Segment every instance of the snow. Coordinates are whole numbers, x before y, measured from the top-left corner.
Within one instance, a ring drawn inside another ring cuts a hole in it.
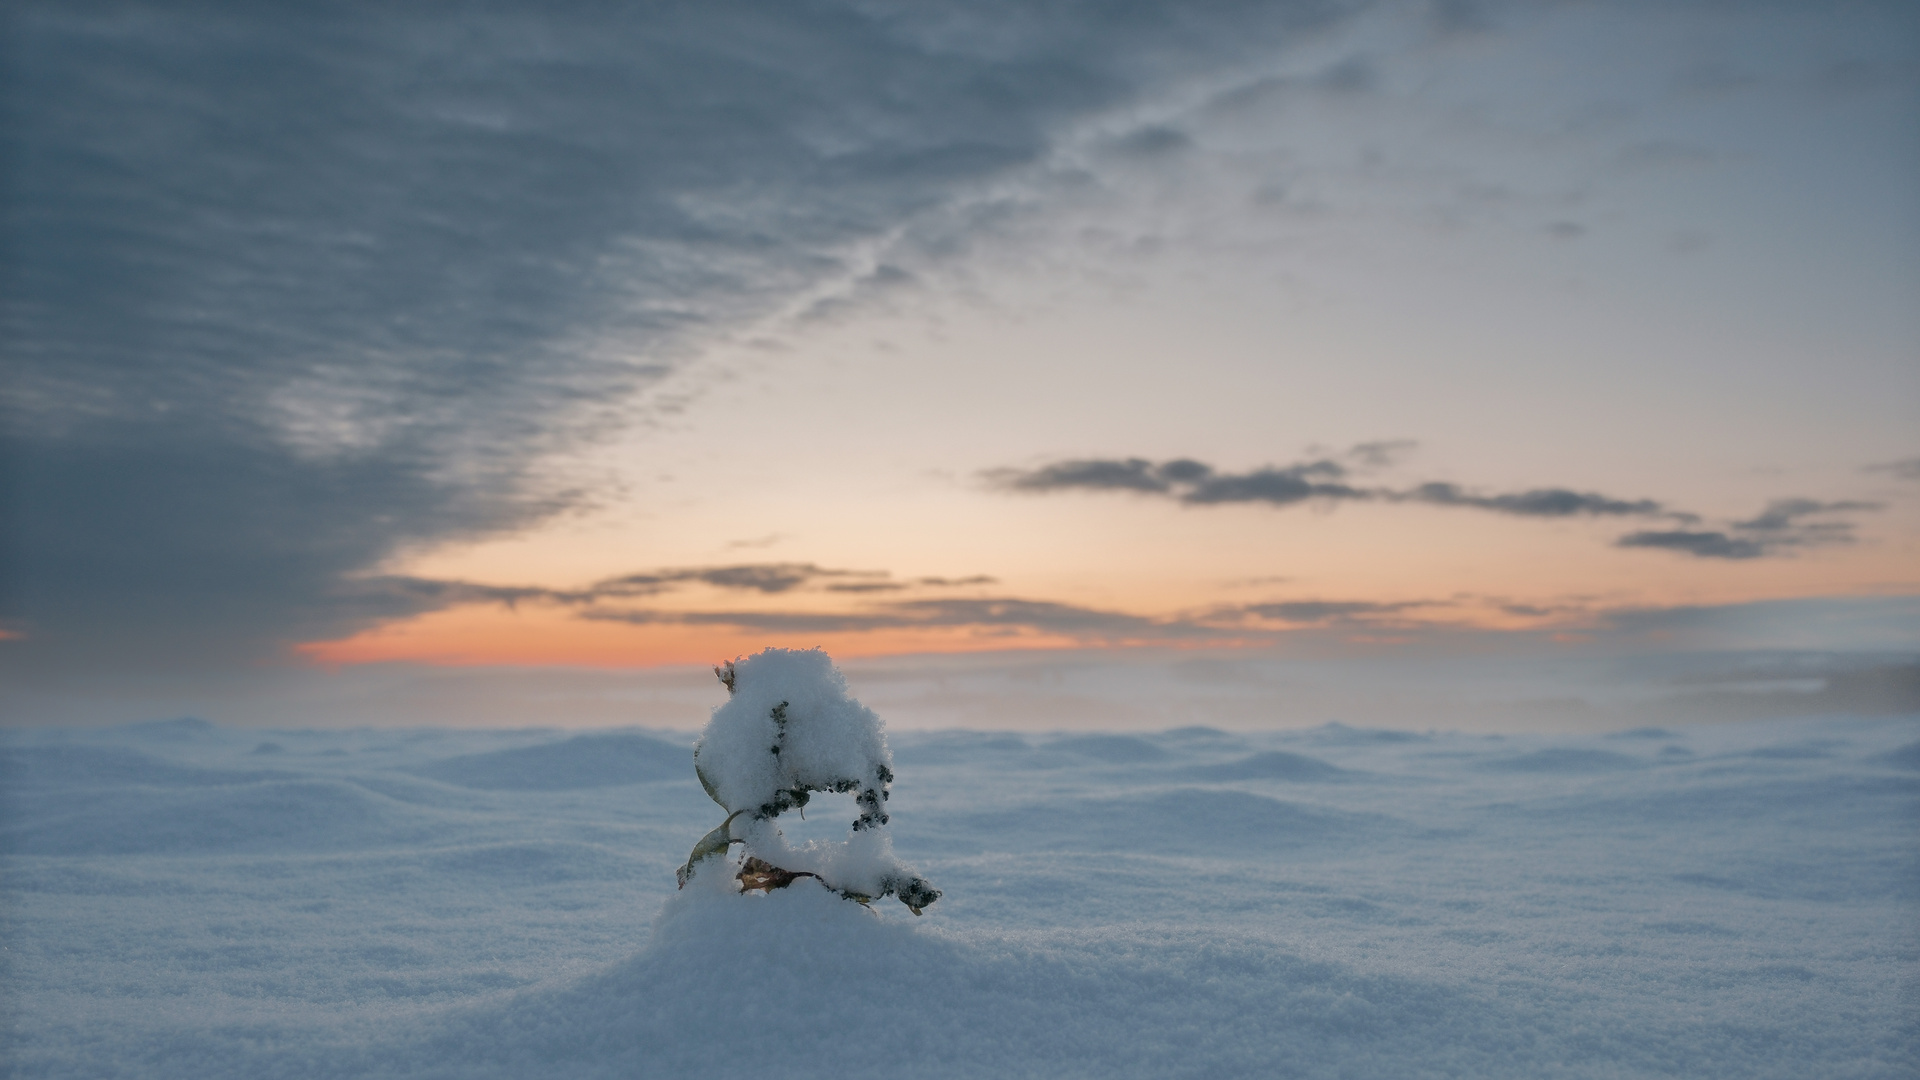
[[[728,860],[730,843],[744,844],[740,859],[724,868],[728,876],[761,862],[774,872],[809,874],[846,896],[863,902],[894,894],[918,916],[941,893],[893,855],[886,807],[894,774],[880,718],[849,695],[844,677],[823,651],[772,648],[714,669],[731,698],[717,709],[693,749],[694,769],[705,790],[729,815],[700,840],[676,878],[681,884]],[[775,820],[789,809],[803,812],[815,792],[852,793],[859,810],[841,841],[817,840],[793,847]]]
[[[865,784],[884,786],[892,764],[878,717],[848,694],[844,679],[822,650],[770,649],[728,665],[723,675],[731,693],[727,703],[715,710],[695,749],[695,761],[713,790],[713,798],[730,812],[771,806],[781,790],[800,785],[808,790],[831,790]]]
[[[699,874],[677,891],[674,870],[719,813],[693,776],[690,732],[240,730],[188,722],[86,731],[10,731],[0,745],[0,892],[7,1075],[168,1077],[1033,1076],[1909,1077],[1919,1069],[1920,717],[1820,717],[1586,734],[1481,736],[1328,726],[1297,731],[1030,734],[966,731],[892,733],[891,842],[946,891],[921,919],[896,904],[860,906],[805,878],[771,893],[734,893],[727,874]],[[845,841],[853,803],[841,794],[779,817],[796,850]],[[862,761],[889,761],[885,740],[861,746]]]

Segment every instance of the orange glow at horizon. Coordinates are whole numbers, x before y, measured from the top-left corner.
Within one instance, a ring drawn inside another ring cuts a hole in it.
[[[1698,560],[1620,550],[1605,522],[1527,522],[1433,509],[1357,506],[1340,513],[1284,516],[1247,509],[1207,511],[1130,500],[1010,500],[957,490],[888,505],[888,530],[865,528],[873,515],[833,506],[810,517],[798,503],[766,515],[821,534],[803,546],[744,557],[713,538],[740,533],[746,522],[705,522],[685,508],[678,548],[646,543],[646,560],[633,559],[634,535],[617,519],[590,529],[581,524],[421,554],[385,572],[499,588],[545,587],[512,606],[475,601],[374,625],[342,638],[296,643],[293,654],[322,666],[391,663],[628,668],[709,663],[779,645],[826,648],[838,657],[1142,646],[1208,649],[1274,645],[1303,632],[1360,646],[1389,646],[1430,631],[1522,633],[1569,641],[1602,627],[1610,612],[1826,596],[1907,594],[1920,590],[1910,573],[1913,534],[1889,513],[1884,535],[1774,560]],[[980,623],[940,624],[939,601],[1079,610],[1062,624],[1018,625],[1019,609],[982,615]],[[709,582],[647,567],[812,568],[791,583]],[[662,575],[658,593],[594,595],[594,582],[637,572]],[[866,615],[901,624],[863,629],[834,628],[832,617]],[[767,629],[782,619],[823,618],[820,629]],[[655,622],[618,622],[620,612],[638,603]],[[853,579],[882,591],[846,593],[847,570],[859,569]],[[1326,610],[1293,618],[1289,605]]]
[[[343,639],[297,644],[294,653],[322,666],[407,662],[438,666],[537,665],[620,668],[712,663],[758,651],[772,645],[800,648],[823,647],[837,657],[852,658],[931,653],[1066,649],[1086,646],[1084,639],[1023,629],[967,627],[894,628],[848,632],[774,632],[721,625],[639,624],[580,619],[558,609],[453,608],[375,627]]]
[[[823,647],[836,656],[850,659],[900,655],[1150,646],[1162,648],[1221,649],[1270,646],[1294,626],[1258,625],[1223,627],[1217,635],[1183,636],[1172,626],[1166,634],[1077,635],[1013,626],[915,626],[833,631],[779,631],[728,625],[671,622],[637,623],[580,618],[572,608],[524,604],[514,608],[485,604],[456,607],[381,624],[344,638],[295,644],[293,653],[322,667],[400,662],[456,667],[493,665],[627,668],[710,663],[755,652],[772,645],[801,648]],[[1403,642],[1399,632],[1416,628],[1450,628],[1493,631],[1545,629],[1542,619],[1517,617],[1499,610],[1437,606],[1435,616],[1352,626],[1345,629],[1356,644]]]

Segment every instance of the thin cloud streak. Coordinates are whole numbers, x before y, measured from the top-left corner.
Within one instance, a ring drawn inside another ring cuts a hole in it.
[[[1589,492],[1579,492],[1563,488],[1533,489],[1517,493],[1482,495],[1470,493],[1451,483],[1429,482],[1405,492],[1383,494],[1389,500],[1416,502],[1439,506],[1473,508],[1522,517],[1625,516],[1664,517],[1682,521],[1698,521],[1698,516],[1673,510],[1651,499],[1624,500]]]
[[[775,633],[854,633],[892,630],[935,629],[1021,630],[1068,637],[1090,643],[1158,641],[1228,641],[1300,627],[1363,628],[1408,625],[1402,612],[1445,605],[1428,599],[1393,602],[1306,600],[1217,607],[1185,615],[1145,616],[1050,601],[1009,597],[893,601],[845,612],[630,610],[590,609],[579,614],[584,619],[645,625],[672,624],[731,627]]]
[[[1619,640],[1696,620],[1695,609],[1612,605],[1585,596],[1523,604],[1502,596],[1458,594],[1449,598],[1357,599],[1307,596],[1162,612],[1112,610],[1033,596],[914,596],[912,590],[995,585],[987,576],[892,579],[886,572],[849,570],[804,563],[769,563],[665,569],[613,576],[578,589],[556,589],[397,577],[364,579],[362,588],[394,593],[407,608],[545,604],[587,623],[687,629],[691,636],[705,641],[718,631],[791,638],[828,637],[857,653],[864,637],[878,649],[897,651],[903,635],[937,650],[941,641],[996,648],[1173,646],[1242,649],[1315,642],[1424,647],[1445,640],[1546,640],[1556,634],[1577,641]],[[1765,543],[1717,530],[1674,530],[1635,542],[1708,558],[1758,558]],[[1792,537],[1818,515],[1859,510],[1860,504],[1781,499],[1745,523],[1750,531]],[[780,606],[735,607],[712,594],[742,594],[781,601]],[[345,662],[383,657],[377,648]]]
[[[1696,531],[1688,530],[1634,532],[1616,539],[1615,546],[1626,548],[1652,548],[1676,551],[1702,558],[1741,560],[1790,554],[1803,549],[1855,543],[1854,524],[1843,520],[1807,520],[1841,514],[1878,511],[1885,508],[1883,503],[1855,500],[1827,502],[1804,498],[1772,500],[1755,518],[1730,523],[1725,530]]]
[[[1903,480],[1920,481],[1920,456],[1895,461],[1875,464],[1867,466],[1862,470],[1871,473],[1884,473]]]
[[[986,586],[997,582],[987,575],[890,580],[884,571],[860,571],[783,563],[662,570],[611,577],[578,589],[488,585],[462,581],[393,576],[358,579],[353,586],[398,607],[429,610],[471,605],[500,605],[512,610],[530,602],[578,609],[575,618],[638,625],[722,626],[773,633],[860,633],[891,630],[964,629],[1035,632],[1097,643],[1231,639],[1276,628],[1265,624],[1361,627],[1405,622],[1402,612],[1445,605],[1429,600],[1387,602],[1314,599],[1216,607],[1187,614],[1149,616],[1022,597],[911,598],[871,601],[853,609],[836,611],[789,611],[612,606],[662,595],[690,585],[771,596],[809,591],[853,598],[915,590]]]
[[[1885,504],[1868,501],[1847,501],[1825,502],[1804,498],[1790,498],[1771,501],[1755,518],[1733,523],[1735,528],[1751,532],[1809,538],[1823,534],[1837,534],[1850,531],[1851,525],[1844,523],[1802,523],[1802,519],[1819,515],[1882,510]],[[1815,542],[1810,539],[1802,539],[1797,542]]]
[[[1688,522],[1699,518],[1651,499],[1626,499],[1556,487],[1483,495],[1446,482],[1425,482],[1406,489],[1380,486],[1360,487],[1346,482],[1355,467],[1329,457],[1282,466],[1268,466],[1243,473],[1223,473],[1202,462],[1183,458],[1158,463],[1138,458],[1119,459],[1076,459],[1053,463],[1029,470],[991,469],[982,475],[991,487],[1013,492],[1050,493],[1074,490],[1129,491],[1170,497],[1190,506],[1254,502],[1283,507],[1313,500],[1331,501],[1406,502],[1477,509],[1519,517],[1656,517]],[[1348,455],[1363,466],[1385,466],[1397,458],[1397,448],[1411,443],[1365,443],[1355,446]]]
[[[1151,617],[1049,601],[1008,597],[895,601],[848,612],[629,610],[592,609],[579,614],[584,619],[645,625],[672,624],[731,627],[773,633],[855,633],[893,630],[964,629],[1031,632],[1068,637],[1088,643],[1219,641],[1244,639],[1250,632],[1263,635],[1287,628],[1257,625],[1250,619],[1284,623],[1291,627],[1324,626],[1357,628],[1378,624],[1401,625],[1398,613],[1416,608],[1435,606],[1435,602],[1298,601],[1224,607],[1184,616]]]
[[[984,575],[956,578],[924,577],[903,581],[889,580],[888,571],[827,568],[808,563],[768,563],[664,569],[608,577],[576,590],[534,586],[505,586],[397,575],[372,576],[354,579],[345,587],[361,598],[381,597],[421,611],[464,605],[497,603],[511,608],[528,601],[567,606],[584,606],[611,600],[634,599],[661,595],[689,585],[704,585],[717,589],[777,595],[801,591],[823,582],[825,592],[858,593],[899,591],[917,588],[948,588],[992,584],[996,580]]]
[[[1765,545],[1754,540],[1732,536],[1720,531],[1670,530],[1648,530],[1627,534],[1617,539],[1614,546],[1622,548],[1646,548],[1673,551],[1704,558],[1735,560],[1758,558],[1770,553]]]
[[[1091,642],[1152,641],[1222,636],[1222,630],[1183,619],[1164,620],[1046,601],[1005,598],[981,599],[934,599],[893,602],[873,609],[852,612],[628,611],[590,610],[579,617],[593,620],[645,624],[717,625],[771,633],[851,633],[889,630],[976,628],[1007,631],[1024,630],[1060,635]]]
[[[1048,494],[1072,491],[1125,492],[1170,498],[1188,507],[1256,503],[1282,508],[1310,502],[1329,504],[1352,502],[1413,504],[1471,509],[1519,518],[1654,518],[1694,527],[1702,517],[1651,499],[1627,499],[1555,486],[1486,495],[1449,482],[1423,482],[1410,487],[1358,486],[1346,482],[1356,468],[1390,465],[1412,442],[1358,443],[1341,459],[1321,458],[1283,466],[1267,466],[1243,473],[1223,473],[1205,463],[1184,457],[1157,463],[1144,458],[1063,460],[1031,469],[994,468],[980,474],[989,487],[1011,493]],[[1799,497],[1773,500],[1754,518],[1730,522],[1721,529],[1642,529],[1616,538],[1614,547],[1666,550],[1702,558],[1740,560],[1787,555],[1802,549],[1853,543],[1855,525],[1836,516],[1882,510],[1883,503],[1857,500],[1825,501]]]
[[[578,601],[582,593],[471,589],[449,582],[443,598],[463,598],[469,602],[546,601],[577,604],[576,619],[609,624],[730,630],[775,637],[834,636],[842,647],[858,653],[862,634],[879,644],[901,633],[954,632],[1007,649],[1035,643],[1095,648],[1161,646],[1241,649],[1285,646],[1288,642],[1417,648],[1472,641],[1571,641],[1639,647],[1663,634],[1735,631],[1751,613],[1799,611],[1800,601],[1676,607],[1611,605],[1575,600],[1547,605],[1517,604],[1495,598],[1376,600],[1304,599],[1261,602],[1162,615],[1146,615],[1026,597],[918,598],[868,602],[848,610],[726,610],[713,607],[633,607]],[[1841,607],[1858,602],[1908,620],[1916,598],[1833,598]]]
[[[1331,622],[1349,623],[1370,620],[1375,617],[1395,615],[1406,610],[1435,606],[1433,601],[1372,602],[1346,601],[1289,601],[1246,605],[1231,610],[1248,615],[1294,623],[1321,624]]]

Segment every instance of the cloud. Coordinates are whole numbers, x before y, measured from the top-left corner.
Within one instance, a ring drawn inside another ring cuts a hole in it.
[[[1893,650],[1898,657],[1910,658],[1920,625],[1920,595],[1832,596],[1750,602],[1713,606],[1688,606],[1611,609],[1596,613],[1600,638],[1627,644],[1657,642],[1668,648],[1713,649],[1807,650],[1817,656],[1848,650]]]
[[[1615,541],[1615,546],[1626,548],[1651,548],[1675,551],[1704,558],[1735,559],[1747,559],[1760,557],[1769,553],[1766,545],[1750,539],[1735,537],[1719,531],[1669,530],[1665,531],[1640,531],[1624,535]]]
[[[688,584],[701,584],[720,589],[754,592],[769,595],[788,593],[824,579],[860,578],[853,582],[835,581],[826,585],[827,590],[856,592],[908,588],[908,584],[885,581],[888,572],[826,568],[809,563],[765,563],[653,570],[604,578],[580,589],[557,589],[529,586],[494,586],[461,581],[387,575],[358,578],[350,585],[369,594],[384,594],[407,598],[423,606],[436,608],[474,603],[500,603],[512,606],[529,600],[566,605],[584,605],[612,599],[626,599],[658,595]]]
[[[854,612],[587,610],[583,618],[646,625],[728,626],[769,634],[806,635],[917,629],[975,630],[1013,634],[1023,631],[1070,638],[1087,645],[1167,643],[1234,647],[1299,640],[1346,648],[1378,641],[1377,628],[1391,627],[1397,645],[1457,658],[1462,647],[1478,652],[1489,641],[1565,654],[1569,632],[1591,649],[1641,652],[1651,644],[1707,649],[1886,649],[1911,640],[1920,612],[1920,596],[1828,597],[1701,607],[1598,607],[1575,603],[1546,606],[1496,604],[1494,609],[1536,617],[1552,616],[1547,625],[1520,629],[1483,627],[1460,621],[1435,621],[1399,617],[1413,609],[1455,607],[1440,601],[1285,601],[1158,618],[1038,600],[1016,598],[930,599],[879,603]],[[1252,628],[1248,617],[1296,624],[1288,627]]]
[[[777,596],[818,583],[826,593],[857,596],[996,584],[986,575],[888,580],[884,571],[855,571],[782,563],[661,570],[614,576],[577,589],[492,585],[401,576],[374,576],[355,579],[347,585],[360,603],[392,611],[427,610],[472,604],[499,604],[512,608],[527,602],[578,608],[577,617],[595,621],[736,627],[773,633],[851,633],[893,629],[974,629],[1044,632],[1088,641],[1163,640],[1221,636],[1236,632],[1232,622],[1247,613],[1299,622],[1354,616],[1365,610],[1385,612],[1418,604],[1345,604],[1318,602],[1253,606],[1194,617],[1157,618],[1016,597],[915,598],[885,600],[842,611],[744,611],[620,606],[624,602],[660,595],[691,584]]]
[[[336,596],[375,610],[410,613],[474,604],[500,604],[513,609],[524,602],[588,608],[610,601],[630,600],[661,595],[692,585],[772,596],[801,591],[818,584],[826,592],[856,595],[993,584],[996,579],[982,574],[956,578],[924,577],[903,581],[890,580],[886,571],[825,568],[809,563],[765,563],[685,568],[670,568],[612,576],[575,590],[533,586],[507,586],[397,575],[376,575],[351,578],[336,588]]]
[[[1373,92],[1379,85],[1380,77],[1375,64],[1367,57],[1355,54],[1333,65],[1317,75],[1312,81],[1317,88],[1339,94],[1363,94]]]
[[[1374,602],[1347,601],[1289,601],[1248,605],[1233,609],[1233,613],[1294,623],[1318,623],[1363,621],[1376,616],[1392,615],[1406,610],[1433,605],[1429,601]]]
[[[985,475],[989,483],[1009,490],[1031,492],[1048,492],[1073,489],[1136,491],[1162,493],[1170,491],[1175,480],[1146,459],[1131,458],[1122,460],[1090,459],[1062,461],[1029,471],[1006,469],[989,470]],[[1200,477],[1211,471],[1197,462],[1172,462],[1167,465],[1185,472],[1186,466],[1192,466]]]
[[[1191,148],[1193,144],[1191,137],[1177,128],[1157,124],[1139,128],[1111,141],[1107,146],[1111,152],[1123,157],[1139,159],[1159,159],[1176,155]]]
[[[871,246],[964,203],[986,186],[1047,162],[1068,131],[1347,17],[1342,3],[1203,0],[1196,5],[925,4],[902,10],[849,2],[641,8],[511,2],[464,13],[451,34],[442,14],[400,6],[92,5],[29,0],[8,9],[4,311],[0,311],[0,457],[7,461],[0,617],[26,630],[0,664],[93,672],[102,656],[163,669],[260,659],[288,641],[337,634],[444,599],[418,590],[367,591],[351,581],[403,551],[511,532],[590,498],[546,464],[628,420],[637,395],[663,384],[703,337],[838,289],[899,285],[901,273],[871,266]]]
[[[1886,473],[1898,479],[1920,481],[1920,456],[1894,461],[1866,466],[1864,471],[1875,473]]]
[[[1579,492],[1562,488],[1533,489],[1516,493],[1489,495],[1471,494],[1450,483],[1426,483],[1390,497],[1441,506],[1474,508],[1523,517],[1615,516],[1673,517],[1688,520],[1698,520],[1693,515],[1674,512],[1655,500],[1624,500],[1589,492]]]
[[[1774,500],[1752,519],[1731,522],[1724,530],[1696,531],[1691,530],[1634,532],[1618,538],[1616,546],[1627,548],[1657,548],[1685,553],[1696,557],[1739,560],[1787,554],[1799,549],[1853,543],[1854,524],[1843,520],[1807,520],[1882,509],[1884,504],[1864,501],[1841,501],[1825,502],[1801,497]]]
[[[917,586],[938,588],[989,585],[997,583],[997,579],[986,575],[974,575],[960,578],[923,577],[904,582],[894,581],[871,581],[832,583],[825,586],[826,591],[844,593],[872,593],[906,591]]]
[[[1268,466],[1243,473],[1224,473],[1191,458],[1157,463],[1141,458],[1118,459],[1072,459],[1028,470],[994,469],[982,474],[988,485],[1007,491],[1045,493],[1073,490],[1127,491],[1170,496],[1190,506],[1256,502],[1283,507],[1314,500],[1410,502],[1476,509],[1523,517],[1618,516],[1664,517],[1689,522],[1698,518],[1649,499],[1628,500],[1562,488],[1542,488],[1513,493],[1487,494],[1471,492],[1452,483],[1428,482],[1410,488],[1358,487],[1346,482],[1353,466],[1328,457],[1282,466]],[[1345,456],[1361,468],[1390,465],[1416,444],[1406,440],[1356,444]]]
[[[1024,630],[1068,636],[1087,641],[1159,640],[1219,636],[1221,630],[1188,620],[1164,620],[1045,601],[1010,598],[932,599],[892,602],[852,612],[589,610],[580,616],[587,619],[644,624],[720,625],[770,633],[846,633],[904,629],[954,629],[975,628],[1006,631]]]
[[[1408,487],[1360,486],[1347,482],[1355,468],[1389,466],[1414,447],[1410,440],[1357,443],[1338,459],[1326,457],[1239,473],[1224,473],[1203,462],[1182,458],[1157,463],[1147,459],[1072,459],[1025,470],[1001,468],[981,474],[988,486],[1006,491],[1042,494],[1069,491],[1123,491],[1170,498],[1190,507],[1253,502],[1282,508],[1310,501],[1408,503],[1470,509],[1523,518],[1661,518],[1688,528],[1635,530],[1614,540],[1615,547],[1666,550],[1702,558],[1738,560],[1786,555],[1801,549],[1854,542],[1854,525],[1838,516],[1880,510],[1884,504],[1864,501],[1824,501],[1797,497],[1771,501],[1757,516],[1715,528],[1694,528],[1702,518],[1652,499],[1628,499],[1556,486],[1501,493],[1478,492],[1450,482],[1425,482]],[[1912,463],[1897,462],[1875,468],[1894,472]]]
[[[1430,7],[1430,16],[1435,28],[1441,37],[1480,35],[1491,33],[1495,28],[1495,24],[1488,10],[1493,4],[1485,3],[1480,0],[1436,0]]]
[[[1393,439],[1357,443],[1350,447],[1346,456],[1360,466],[1367,468],[1385,468],[1396,464],[1419,447],[1418,441],[1410,439]]]
[[[441,608],[494,602],[513,609],[523,602],[534,601],[569,605],[591,603],[603,595],[593,590],[568,591],[538,587],[494,586],[451,580],[440,580],[398,576],[387,576],[356,580],[350,587],[360,590],[365,595],[384,595],[395,598],[405,607]]]
[[[643,624],[723,625],[773,633],[850,633],[905,629],[975,629],[993,631],[1027,631],[1068,637],[1087,642],[1231,640],[1246,636],[1251,619],[1335,627],[1365,627],[1412,609],[1434,606],[1434,601],[1375,602],[1308,600],[1233,606],[1182,615],[1151,617],[1015,596],[954,599],[914,599],[886,601],[849,611],[738,611],[589,608],[579,616],[591,620]]]
[[[1805,498],[1790,498],[1771,501],[1756,518],[1734,523],[1734,527],[1745,531],[1783,536],[1806,537],[1835,534],[1850,531],[1851,526],[1844,523],[1803,523],[1802,519],[1818,515],[1864,511],[1874,511],[1884,508],[1882,503],[1861,501],[1822,502]],[[1813,542],[1806,539],[1797,539],[1800,543]]]
[[[1281,506],[1317,499],[1340,501],[1369,499],[1373,494],[1327,478],[1344,475],[1344,468],[1330,461],[1319,461],[1281,468],[1266,468],[1239,475],[1209,475],[1180,494],[1181,501],[1193,505],[1211,505],[1227,503],[1259,502]]]
[[[983,474],[989,485],[1012,491],[1046,493],[1070,490],[1125,491],[1171,495],[1188,504],[1205,505],[1237,502],[1264,502],[1284,506],[1311,498],[1365,498],[1370,496],[1343,484],[1326,482],[1344,476],[1347,468],[1329,459],[1278,468],[1266,468],[1243,474],[1219,474],[1211,466],[1186,458],[1157,463],[1137,458],[1122,459],[1082,459],[1062,461],[1031,470],[997,469]]]
[[[1506,603],[1498,606],[1498,610],[1507,614],[1525,617],[1544,617],[1561,613],[1564,608],[1518,603]]]
[[[697,581],[717,587],[757,591],[768,594],[786,592],[821,577],[883,577],[885,572],[824,569],[811,564],[786,564],[782,563],[729,566],[665,572],[657,577],[663,582]]]

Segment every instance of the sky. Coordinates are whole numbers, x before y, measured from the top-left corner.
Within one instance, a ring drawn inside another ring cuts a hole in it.
[[[1365,2],[514,4],[396,10],[390,6],[26,3],[5,14],[4,376],[0,411],[0,720],[121,721],[173,709],[223,717],[221,700],[405,671],[563,678],[702,665],[769,646],[826,646],[839,659],[1072,656],[1509,658],[1736,650],[1908,654],[1920,646],[1920,13],[1905,4]]]

